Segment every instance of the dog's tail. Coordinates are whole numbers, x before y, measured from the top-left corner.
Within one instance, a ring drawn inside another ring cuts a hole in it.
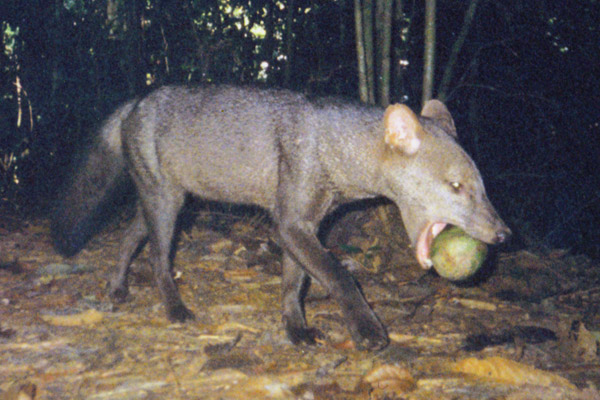
[[[61,195],[52,216],[51,228],[54,244],[58,251],[67,256],[75,255],[99,229],[110,219],[110,215],[115,213],[118,204],[122,203],[117,200],[126,189],[130,180],[125,169],[125,164],[121,142],[121,126],[123,121],[129,114],[136,104],[136,100],[132,100],[120,106],[104,123],[101,127],[98,136],[93,143],[84,159],[80,162],[65,192]]]

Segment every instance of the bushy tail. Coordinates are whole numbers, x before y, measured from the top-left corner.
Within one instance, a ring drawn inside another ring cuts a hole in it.
[[[79,164],[67,189],[60,198],[52,217],[51,227],[54,244],[58,251],[67,256],[75,255],[115,212],[119,197],[119,193],[123,191],[128,181],[121,143],[121,124],[135,105],[135,99],[119,107],[105,122],[100,128],[99,135],[95,140],[83,162]]]

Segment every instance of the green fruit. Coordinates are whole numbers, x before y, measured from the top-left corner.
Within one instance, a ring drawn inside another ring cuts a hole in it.
[[[452,226],[444,230],[434,239],[431,250],[431,259],[436,272],[442,277],[454,281],[463,280],[471,276],[480,268],[484,261],[487,254],[487,245],[484,243],[467,235],[462,229]]]

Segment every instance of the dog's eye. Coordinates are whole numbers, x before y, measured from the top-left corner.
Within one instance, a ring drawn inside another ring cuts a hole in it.
[[[453,181],[455,182],[450,182],[450,186],[452,187],[453,191],[457,193],[461,191],[462,187],[462,184],[459,182]]]

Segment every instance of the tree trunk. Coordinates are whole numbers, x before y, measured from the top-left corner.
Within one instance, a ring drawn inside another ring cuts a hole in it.
[[[423,75],[422,104],[431,99],[433,94],[433,83],[435,63],[434,61],[435,53],[435,35],[436,25],[435,20],[436,0],[425,0],[426,11],[425,12],[425,41]]]
[[[374,53],[373,21],[373,5],[372,0],[364,0],[363,15],[362,21],[363,21],[364,42],[366,65],[366,73],[368,93],[368,104],[375,104],[375,76]]]
[[[359,95],[360,101],[363,103],[368,103],[368,92],[366,72],[366,65],[364,41],[363,28],[363,21],[362,8],[359,0],[354,0],[355,29],[356,33],[356,47],[358,67]]]
[[[377,103],[384,107],[390,104],[390,66],[391,62],[390,58],[391,38],[391,25],[393,4],[393,0],[377,0],[376,9],[377,44],[377,57],[379,68],[377,87],[378,99]]]
[[[438,99],[445,101],[447,97],[449,85],[452,78],[454,67],[467,35],[474,17],[477,5],[479,0],[471,0],[465,16],[461,31],[452,48],[450,56],[445,68],[444,72],[438,92]]]

